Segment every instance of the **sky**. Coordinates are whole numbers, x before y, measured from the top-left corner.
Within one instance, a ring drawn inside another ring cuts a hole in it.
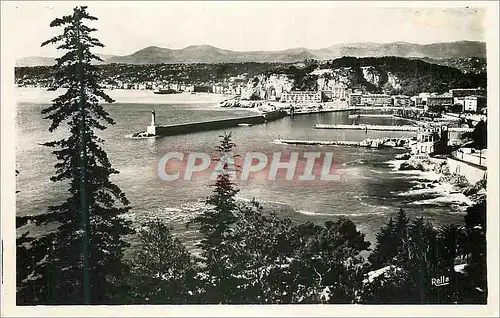
[[[330,2],[249,2],[207,2],[160,2],[69,2],[2,2],[2,27],[12,29],[12,50],[16,57],[35,56],[59,56],[54,47],[40,47],[41,43],[59,32],[56,28],[50,28],[49,24],[55,17],[70,14],[74,6],[86,4],[90,13],[100,19],[89,24],[99,30],[93,34],[107,46],[98,52],[106,54],[127,55],[148,46],[156,46],[177,49],[191,45],[206,44],[237,51],[262,50],[277,50],[301,47],[313,49],[327,47],[338,43],[373,42],[384,43],[402,41],[422,44],[463,40],[485,41],[486,11],[472,1],[475,7],[467,7],[465,3],[435,3],[421,2],[417,4],[390,2],[377,4],[361,2],[348,3]]]

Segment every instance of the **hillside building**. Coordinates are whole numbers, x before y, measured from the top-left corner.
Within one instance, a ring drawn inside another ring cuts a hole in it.
[[[361,98],[361,104],[367,106],[392,106],[392,101],[393,101],[391,96],[386,94],[363,94]]]
[[[288,92],[283,92],[281,95],[280,102],[289,103],[298,103],[296,104],[305,103],[318,103],[322,102],[322,92],[320,91],[292,91]]]
[[[486,89],[478,88],[459,88],[457,89],[450,89],[449,92],[453,98],[456,98],[470,96],[481,96],[486,97],[487,93]]]

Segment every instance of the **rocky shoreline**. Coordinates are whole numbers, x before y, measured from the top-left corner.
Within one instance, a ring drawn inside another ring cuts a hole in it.
[[[437,174],[439,178],[435,180],[427,182],[418,186],[420,189],[429,188],[434,188],[440,184],[448,184],[452,186],[454,193],[461,193],[473,202],[478,202],[486,198],[486,180],[482,180],[472,185],[464,176],[450,172],[449,167],[445,158],[419,158],[409,153],[405,153],[396,156],[396,160],[401,162],[397,170],[402,171],[410,171],[433,172]]]

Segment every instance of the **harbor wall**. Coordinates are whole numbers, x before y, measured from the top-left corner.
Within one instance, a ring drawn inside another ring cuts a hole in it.
[[[449,167],[451,173],[458,174],[464,176],[472,185],[483,179],[486,178],[487,172],[487,168],[483,166],[471,163],[468,162],[455,157],[447,157],[447,163]]]
[[[240,124],[248,124],[252,125],[261,124],[282,118],[286,116],[286,113],[279,111],[272,112],[261,115],[249,116],[236,118],[216,120],[172,125],[158,126],[155,127],[155,134],[158,136],[168,136],[184,134],[203,131],[216,130],[236,127]]]

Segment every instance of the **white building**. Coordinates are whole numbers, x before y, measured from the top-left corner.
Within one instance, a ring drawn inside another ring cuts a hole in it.
[[[286,103],[298,103],[296,104],[305,103],[320,103],[322,100],[322,95],[321,91],[293,91],[289,92],[283,92],[281,95],[280,101]]]
[[[458,104],[462,105],[462,111],[465,112],[476,112],[486,107],[486,98],[482,96],[467,96],[463,97],[455,97],[454,100],[454,104]]]

